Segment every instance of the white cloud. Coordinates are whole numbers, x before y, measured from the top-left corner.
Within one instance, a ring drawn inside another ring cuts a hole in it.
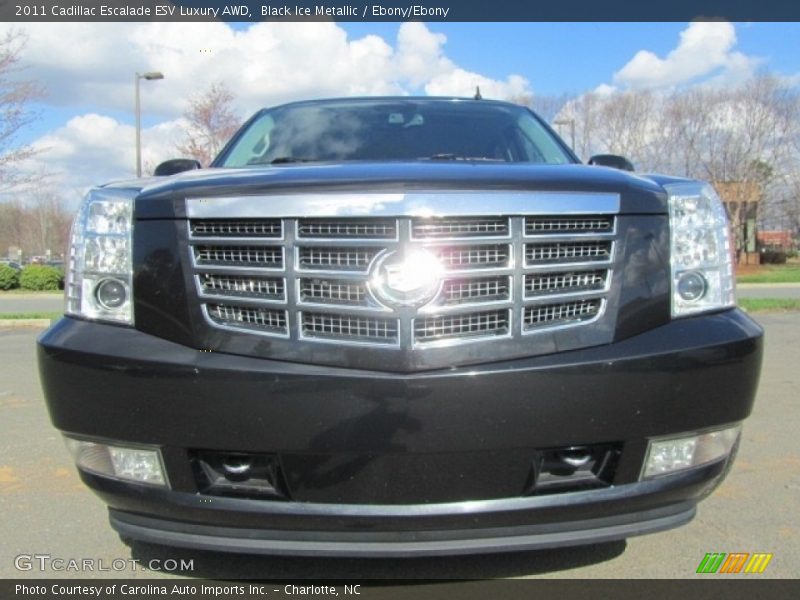
[[[423,23],[406,23],[400,26],[395,46],[375,34],[352,40],[336,23],[258,23],[237,31],[223,22],[196,23],[38,23],[25,25],[29,39],[25,54],[31,76],[47,83],[52,104],[82,107],[86,110],[132,110],[134,72],[161,71],[166,75],[164,81],[142,82],[142,102],[148,113],[174,119],[184,111],[187,96],[218,81],[224,81],[237,97],[241,110],[248,113],[267,105],[310,97],[415,93],[431,85],[436,89],[461,90],[460,80],[481,79],[497,98],[523,89],[529,92],[529,83],[518,75],[500,81],[464,70],[444,54],[445,36],[431,31]],[[0,33],[11,26],[0,24]]]
[[[504,81],[494,80],[476,73],[457,68],[453,70],[434,77],[425,87],[425,92],[430,95],[445,96],[451,95],[472,97],[475,93],[476,87],[480,87],[481,96],[488,98],[509,98],[529,96],[530,90],[526,80],[518,75],[511,75]]]
[[[609,96],[613,94],[618,91],[616,87],[611,85],[605,84],[601,84],[594,89],[594,93],[603,96]]]
[[[418,86],[435,77],[452,71],[457,67],[443,54],[443,47],[446,42],[446,35],[430,32],[423,23],[405,23],[398,32],[397,49],[394,61],[398,74],[407,80],[413,86]]]
[[[21,167],[32,173],[44,172],[61,184],[67,198],[72,199],[82,196],[91,186],[114,180],[135,176],[135,130],[133,126],[121,123],[110,117],[91,113],[72,118],[65,124],[37,140],[32,146],[39,152]],[[142,162],[146,170],[154,168],[157,163],[175,155],[174,145],[180,140],[183,122],[179,119],[162,123],[142,130]]]
[[[647,50],[641,50],[621,69],[614,74],[614,82],[619,85],[631,88],[662,88],[675,86],[696,81],[700,78],[713,76],[713,83],[737,83],[751,77],[762,60],[748,56],[734,50],[737,41],[734,25],[727,22],[693,22],[681,33],[678,46],[662,58]]]

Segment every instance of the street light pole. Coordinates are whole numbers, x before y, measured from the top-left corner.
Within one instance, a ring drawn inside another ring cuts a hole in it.
[[[135,141],[136,163],[136,176],[141,178],[141,121],[140,98],[140,75],[137,71],[135,74]]]
[[[136,173],[137,177],[142,177],[141,158],[141,118],[140,95],[140,79],[151,80],[156,80],[163,79],[164,75],[160,72],[149,72],[141,74],[137,72],[135,74],[135,139],[136,161]]]
[[[554,120],[553,124],[558,126],[565,125],[570,125],[571,150],[575,151],[575,119],[569,118],[571,119]]]

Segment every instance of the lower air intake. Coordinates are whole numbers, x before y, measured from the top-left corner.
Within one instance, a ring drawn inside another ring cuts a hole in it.
[[[509,310],[497,310],[465,314],[431,317],[416,320],[414,329],[415,341],[419,343],[424,343],[477,336],[481,337],[507,335],[510,327]]]
[[[398,328],[396,320],[321,313],[313,313],[307,312],[302,314],[301,324],[302,334],[305,337],[321,338],[346,342],[381,344],[398,344]]]
[[[287,331],[287,323],[285,311],[217,304],[207,304],[207,313],[210,319],[217,324],[230,327],[258,330],[274,334],[286,335]]]
[[[524,317],[524,328],[529,329],[550,325],[578,323],[592,319],[599,315],[602,305],[602,299],[592,299],[554,304],[531,306],[525,308]]]

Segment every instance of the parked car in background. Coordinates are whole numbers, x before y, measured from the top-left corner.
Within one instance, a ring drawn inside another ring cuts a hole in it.
[[[60,270],[63,272],[65,268],[65,261],[61,260],[48,260],[41,264],[55,268]]]
[[[0,265],[5,265],[10,267],[16,270],[21,270],[22,267],[19,262],[14,261],[10,259],[0,259]]]

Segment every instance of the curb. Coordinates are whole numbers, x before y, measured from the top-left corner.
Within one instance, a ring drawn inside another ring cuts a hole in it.
[[[47,329],[51,324],[51,319],[4,319],[0,318],[0,330],[6,329],[29,328],[36,328]]]
[[[56,292],[41,292],[37,293],[15,292],[0,292],[0,298],[15,299],[24,299],[59,298],[63,299],[64,295],[63,291]]]
[[[736,286],[738,288],[757,289],[761,288],[763,289],[778,288],[800,288],[800,283],[796,282],[786,282],[784,283],[737,283]]]

